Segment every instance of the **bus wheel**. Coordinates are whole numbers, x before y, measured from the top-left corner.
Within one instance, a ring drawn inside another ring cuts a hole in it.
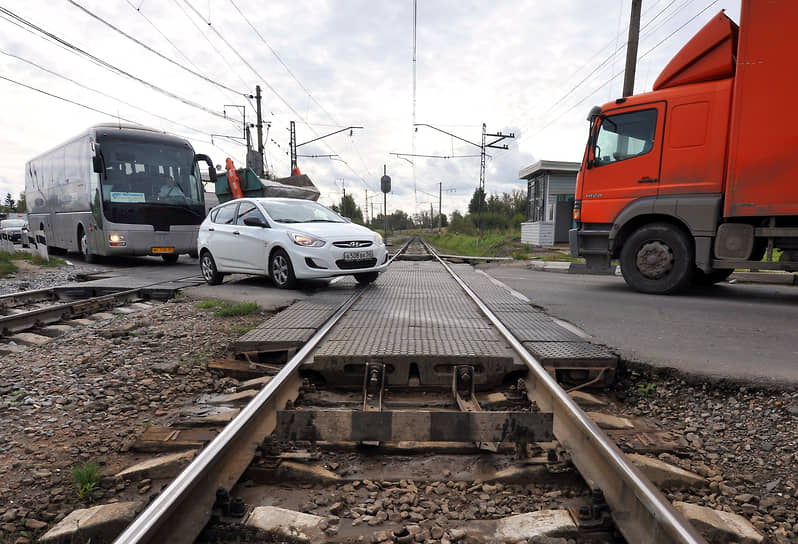
[[[691,280],[695,265],[691,243],[681,229],[666,223],[654,223],[640,228],[627,239],[621,250],[620,257],[621,271],[627,284],[637,291],[655,294],[670,294],[687,285]]]
[[[82,255],[85,262],[90,264],[96,262],[96,256],[89,251],[88,243],[88,239],[86,234],[82,227],[79,227],[78,232],[79,250]]]
[[[165,263],[169,265],[172,265],[177,263],[179,256],[178,254],[169,254],[167,255],[163,255],[161,256]]]

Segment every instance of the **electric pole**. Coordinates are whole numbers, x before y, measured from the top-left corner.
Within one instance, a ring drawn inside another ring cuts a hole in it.
[[[263,125],[261,105],[261,90],[260,86],[256,86],[256,115],[257,119],[256,123],[258,143],[258,152],[260,159],[256,173],[262,178],[264,174],[264,154],[263,133],[262,129]]]
[[[623,88],[623,97],[631,96],[634,92],[634,87],[639,36],[640,20],[642,0],[632,0],[632,4],[629,28],[627,51],[624,81]]]

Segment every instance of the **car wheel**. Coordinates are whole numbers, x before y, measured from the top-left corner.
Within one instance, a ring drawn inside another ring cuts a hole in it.
[[[216,285],[221,283],[224,275],[218,272],[215,262],[209,251],[204,251],[200,257],[200,266],[202,275],[205,281],[210,285]]]
[[[367,273],[355,274],[354,276],[357,282],[363,285],[366,285],[375,281],[378,277],[379,273],[377,272],[371,272]]]
[[[289,289],[294,287],[296,280],[290,259],[285,251],[281,249],[277,249],[272,254],[270,259],[269,270],[270,278],[275,286],[282,289]]]
[[[79,250],[82,255],[85,262],[90,264],[96,262],[96,256],[89,251],[88,242],[88,238],[85,232],[82,227],[78,229]]]
[[[171,265],[176,264],[178,261],[179,255],[177,254],[171,254],[167,255],[161,255],[161,256],[163,260],[166,264]]]
[[[680,228],[665,223],[657,223],[641,227],[628,238],[621,249],[620,258],[621,270],[626,283],[637,291],[654,294],[670,294],[682,288],[690,282],[695,267],[693,253],[690,241]]]

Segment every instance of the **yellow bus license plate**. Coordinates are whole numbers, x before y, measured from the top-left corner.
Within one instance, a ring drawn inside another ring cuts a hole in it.
[[[153,254],[170,254],[174,253],[174,248],[172,247],[153,247],[151,250]]]

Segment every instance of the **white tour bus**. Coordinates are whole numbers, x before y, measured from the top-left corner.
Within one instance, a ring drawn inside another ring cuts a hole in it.
[[[168,263],[176,262],[180,253],[196,256],[197,230],[205,215],[204,197],[198,161],[205,162],[215,177],[215,168],[207,155],[195,154],[190,143],[179,137],[136,125],[103,124],[94,126],[63,144],[29,161],[26,165],[26,199],[31,230],[44,230],[48,246],[81,253],[88,263],[97,255],[159,255]]]

